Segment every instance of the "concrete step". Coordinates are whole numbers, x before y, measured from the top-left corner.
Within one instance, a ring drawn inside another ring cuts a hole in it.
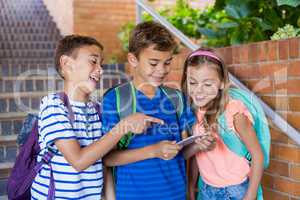
[[[11,135],[3,135],[3,133],[1,133],[0,138],[0,147],[1,145],[16,144],[18,134],[17,136],[17,134]]]

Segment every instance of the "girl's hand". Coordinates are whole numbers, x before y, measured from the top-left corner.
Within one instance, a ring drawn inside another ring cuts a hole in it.
[[[154,123],[164,124],[164,121],[160,119],[145,115],[146,114],[139,113],[135,113],[131,115],[130,115],[122,120],[121,123],[123,125],[121,125],[124,131],[124,134],[126,134],[129,132],[131,132],[135,134],[141,134],[146,131],[146,129]]]
[[[208,136],[205,136],[201,138],[199,138],[195,140],[196,148],[200,151],[209,151],[215,148],[216,142],[216,141],[215,137],[211,135],[206,135]]]
[[[178,153],[181,149],[181,147],[175,143],[177,142],[175,141],[162,141],[158,143],[153,145],[152,147],[152,151],[154,156],[153,157],[159,158],[165,160],[170,160],[174,158]]]

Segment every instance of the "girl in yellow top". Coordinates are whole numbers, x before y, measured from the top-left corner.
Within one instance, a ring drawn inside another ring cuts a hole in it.
[[[187,157],[195,155],[192,159],[190,167],[189,194],[191,200],[195,200],[195,190],[199,171],[203,182],[202,186],[199,192],[199,198],[202,200],[252,200],[256,199],[256,195],[263,171],[263,154],[255,132],[252,126],[253,120],[251,114],[242,101],[231,99],[228,94],[229,86],[229,77],[227,69],[222,60],[212,50],[208,49],[200,48],[189,55],[185,63],[182,85],[194,108],[198,121],[193,130],[193,135],[209,134],[215,137],[216,143],[215,148],[209,151],[201,151],[203,143],[199,141],[193,144],[185,153]],[[224,112],[227,120],[227,127],[235,132],[245,144],[252,157],[250,166],[247,159],[236,154],[227,147],[218,133],[220,127],[217,121],[219,116]]]

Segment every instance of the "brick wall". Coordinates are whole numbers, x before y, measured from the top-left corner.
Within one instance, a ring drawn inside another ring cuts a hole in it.
[[[300,130],[300,46],[300,38],[292,38],[294,39],[275,41],[268,41],[224,48],[219,49],[229,67],[230,71],[243,82],[253,91],[259,95],[262,99],[288,121],[296,129]],[[282,200],[293,200],[300,199],[300,147],[294,143],[278,129],[270,123],[272,140],[271,151],[271,160],[270,167],[265,171],[262,183],[265,190],[265,199]]]
[[[135,7],[134,0],[103,0],[99,1],[91,0],[75,0],[74,3],[74,32],[80,34],[88,35],[92,36],[96,38],[104,45],[105,49],[105,56],[107,60],[114,55],[122,56],[122,51],[120,42],[117,38],[117,34],[119,31],[121,26],[127,22],[135,20]]]
[[[286,119],[296,129],[300,130],[300,38],[293,38],[293,39],[277,41],[268,41],[237,46],[228,47],[217,49],[223,57],[231,72],[259,96],[278,113]],[[300,148],[276,127],[270,123],[272,141],[271,148],[271,156],[270,167],[265,171],[262,183],[264,188],[265,200],[300,200]],[[172,70],[168,77],[167,81],[172,81],[172,85],[179,86],[181,77],[183,60],[189,50],[184,50],[174,61],[172,65]]]
[[[107,62],[111,57],[116,56],[120,58],[120,60],[125,60],[125,56],[118,38],[117,33],[119,32],[122,25],[129,21],[135,21],[135,0],[74,0],[74,32],[78,34],[82,34],[92,36],[96,38],[104,45],[105,49],[105,57]],[[167,6],[173,5],[177,1],[173,0],[155,0],[154,2],[148,3],[156,9]],[[192,6],[199,8],[202,7],[206,7],[207,4],[213,4],[214,0],[205,1],[197,0],[189,0]]]

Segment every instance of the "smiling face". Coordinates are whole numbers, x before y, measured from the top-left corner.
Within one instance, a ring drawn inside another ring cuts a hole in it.
[[[149,84],[152,86],[157,87],[161,85],[170,71],[170,66],[173,56],[173,51],[163,51],[155,50],[155,45],[152,45],[142,50],[137,58],[134,54],[130,53],[128,55],[128,60],[129,62],[135,69],[134,79],[139,80],[137,81],[141,84]]]
[[[81,47],[74,51],[73,56],[62,56],[61,60],[62,66],[62,72],[64,76],[66,83],[70,85],[74,88],[74,92],[78,93],[82,93],[84,95],[88,95],[96,89],[96,86],[100,79],[102,74],[102,69],[101,65],[103,61],[103,57],[101,49],[95,45],[87,45]]]
[[[220,79],[220,78],[219,74],[217,70],[218,66],[214,64],[204,64],[200,66],[189,66],[187,69],[187,87],[188,93],[192,100],[195,106],[202,108],[205,108],[211,102],[216,98],[219,93],[220,89],[224,89],[224,84]]]

